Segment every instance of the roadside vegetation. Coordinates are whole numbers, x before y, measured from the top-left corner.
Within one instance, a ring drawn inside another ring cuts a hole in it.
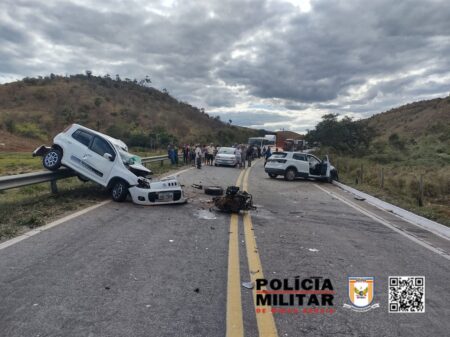
[[[338,168],[340,181],[389,202],[446,225],[450,227],[450,98],[446,98],[411,104],[373,117],[367,120],[353,121],[349,118],[339,119],[337,114],[326,114],[314,129],[309,131],[306,138],[311,144],[316,143],[321,145],[316,154],[321,155],[329,154],[332,163]]]
[[[110,199],[109,193],[103,187],[91,182],[83,182],[76,178],[70,178],[57,181],[58,194],[51,194],[50,183],[38,184],[4,191],[0,191],[0,242],[21,234],[27,231],[38,227],[81,209],[88,207],[98,202]],[[42,169],[41,158],[33,158],[30,153],[0,153],[0,175],[15,174],[30,172]],[[171,165],[169,160],[165,160],[162,165],[158,162],[145,165],[157,176],[178,168]],[[164,154],[164,152],[153,152],[135,148],[132,152],[144,157]]]
[[[169,144],[201,143],[205,144],[211,142],[223,144],[243,143],[250,137],[264,135],[265,131],[251,129],[234,125],[232,120],[221,121],[220,117],[210,115],[202,108],[198,108],[176,99],[165,89],[159,90],[153,87],[149,77],[140,80],[123,78],[117,75],[94,76],[89,70],[85,73],[66,76],[50,75],[45,77],[29,78],[14,82],[0,85],[0,151],[31,151],[34,146],[51,141],[54,136],[72,123],[77,123],[122,140],[130,146],[143,147],[153,149],[164,148]],[[23,143],[23,139],[29,140]]]

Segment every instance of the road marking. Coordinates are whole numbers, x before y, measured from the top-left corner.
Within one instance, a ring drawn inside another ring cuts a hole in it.
[[[226,337],[243,337],[244,335],[243,320],[241,294],[241,287],[239,251],[239,226],[238,224],[239,218],[237,214],[232,214],[231,216],[229,234],[228,276],[227,285],[227,298],[226,321]],[[244,171],[241,171],[236,183],[238,187],[241,183],[244,175]]]
[[[406,232],[396,227],[390,223],[378,216],[369,211],[364,209],[360,206],[355,204],[336,194],[316,184],[314,184],[317,188],[338,199],[342,202],[353,208],[363,214],[382,224],[405,237],[427,249],[449,260],[450,260],[450,255],[443,251],[439,249],[434,247],[429,244]]]
[[[256,283],[256,279],[264,278],[263,271],[258,249],[254,235],[253,226],[250,213],[245,212],[243,216],[244,230],[248,263],[250,274],[251,282]],[[260,313],[256,314],[256,288],[254,287],[252,291],[253,295],[254,308],[256,316],[258,329],[260,337],[277,337],[278,335],[273,315],[270,306],[265,306],[266,312],[264,313]],[[252,167],[249,167],[245,173],[242,186],[244,191],[248,191],[248,177]],[[259,289],[264,291],[265,289]]]
[[[74,213],[70,214],[65,217],[56,220],[50,223],[32,230],[28,231],[21,235],[6,241],[0,244],[0,250],[4,249],[17,243],[56,226],[82,215],[111,202],[111,200],[104,201]],[[160,178],[164,178],[168,176],[177,176],[193,168],[188,168],[171,174],[162,175]]]
[[[40,227],[29,231],[19,236],[4,242],[0,244],[0,250],[4,249],[17,243],[21,241],[29,238],[44,231],[49,229],[75,218],[91,211],[106,204],[111,202],[111,200],[107,200],[79,211],[71,214],[67,216]]]

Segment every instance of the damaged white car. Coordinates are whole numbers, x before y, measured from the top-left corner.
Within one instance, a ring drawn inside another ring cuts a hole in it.
[[[175,177],[169,177],[153,183],[149,177],[152,172],[142,165],[140,157],[130,154],[125,143],[119,140],[77,124],[72,124],[56,136],[51,147],[42,146],[33,151],[33,156],[43,156],[43,166],[49,170],[54,171],[65,166],[75,171],[81,180],[91,180],[107,188],[111,193],[112,199],[119,202],[125,200],[130,193],[134,203],[145,205],[184,203],[186,199],[180,185]]]

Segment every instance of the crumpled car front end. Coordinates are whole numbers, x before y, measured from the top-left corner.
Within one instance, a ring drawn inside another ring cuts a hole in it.
[[[134,203],[141,205],[153,205],[176,204],[185,203],[187,200],[179,183],[175,177],[168,177],[159,181],[153,182],[147,181],[145,184],[144,180],[140,181],[139,185],[130,187],[129,190],[131,196]]]

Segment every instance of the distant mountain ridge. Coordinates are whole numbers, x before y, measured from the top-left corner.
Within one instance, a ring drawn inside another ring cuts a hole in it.
[[[230,144],[236,142],[246,142],[248,137],[264,135],[264,131],[235,126],[223,122],[217,117],[209,116],[205,111],[173,98],[165,89],[161,91],[149,86],[150,81],[123,80],[82,74],[65,77],[52,75],[42,78],[26,78],[20,81],[0,85],[0,151],[30,150],[36,144],[48,141],[68,125],[75,122],[124,140],[134,146],[144,146],[149,147],[164,146],[168,143],[200,143],[213,142],[221,144]]]

